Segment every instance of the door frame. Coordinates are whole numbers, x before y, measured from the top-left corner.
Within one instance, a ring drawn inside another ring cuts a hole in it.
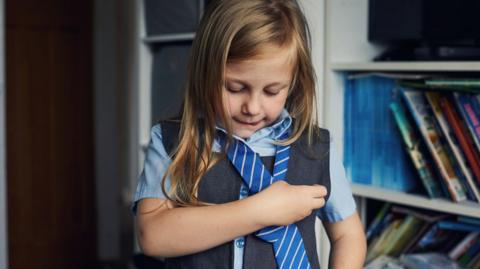
[[[5,117],[6,105],[5,73],[5,49],[4,45],[5,37],[4,1],[0,0],[0,268],[8,268],[8,251],[7,247],[8,243],[7,232],[7,201],[6,178],[6,126]]]

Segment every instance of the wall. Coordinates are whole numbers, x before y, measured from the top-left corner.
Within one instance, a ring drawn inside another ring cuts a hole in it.
[[[104,0],[95,2],[94,29],[94,77],[95,99],[95,138],[97,213],[98,241],[98,255],[101,262],[127,262],[132,257],[133,239],[132,215],[129,210],[130,192],[130,179],[132,175],[131,169],[128,164],[131,158],[131,142],[128,142],[135,130],[131,122],[135,111],[131,107],[135,70],[133,57],[135,50],[132,46],[136,42],[134,17],[135,11],[134,5],[136,1],[122,0]]]

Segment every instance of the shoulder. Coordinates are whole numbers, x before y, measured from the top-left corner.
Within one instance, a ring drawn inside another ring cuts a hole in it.
[[[314,126],[313,129],[313,135],[314,141],[316,141],[318,143],[330,143],[331,141],[330,137],[330,133],[328,129],[325,129],[318,126]]]
[[[330,133],[328,129],[322,128],[316,125],[314,125],[310,134],[307,130],[303,131],[302,135],[300,136],[299,141],[302,144],[306,143],[311,145],[322,144],[330,144],[331,140],[330,135]]]
[[[180,129],[180,120],[174,119],[170,120],[163,120],[158,122],[152,129],[152,136],[160,134],[161,139],[166,151],[169,152],[175,147],[178,142],[178,136]]]

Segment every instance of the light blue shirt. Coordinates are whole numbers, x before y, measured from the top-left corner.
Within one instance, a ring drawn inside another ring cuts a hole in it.
[[[151,138],[146,152],[144,168],[139,178],[137,187],[134,198],[133,211],[136,212],[136,203],[143,198],[157,198],[166,199],[161,189],[161,180],[171,161],[165,149],[162,141],[161,126],[158,124],[151,128]],[[336,152],[332,141],[330,144],[330,176],[331,184],[330,195],[324,207],[319,210],[318,216],[322,221],[333,222],[341,221],[355,213],[356,207],[348,180],[346,178],[343,166]],[[273,124],[257,131],[249,138],[244,140],[250,148],[256,152],[261,156],[275,156],[275,146],[272,142],[291,127],[292,120],[287,111],[283,110],[278,120]],[[235,238],[234,259],[234,269],[238,269],[242,268],[243,262],[243,257],[244,237]],[[242,184],[239,195],[239,200],[248,196],[248,188]],[[214,152],[218,152],[222,149],[216,140],[213,147]],[[167,178],[166,185],[167,191],[170,186],[168,177]],[[221,127],[217,127],[218,130],[224,131]]]

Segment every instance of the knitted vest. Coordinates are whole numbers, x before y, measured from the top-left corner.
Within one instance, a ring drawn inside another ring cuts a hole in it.
[[[312,146],[308,147],[306,135],[302,135],[300,139],[292,144],[286,180],[290,185],[306,185],[319,184],[325,186],[330,195],[329,154],[329,132],[324,129],[318,129]],[[199,185],[198,196],[200,201],[219,204],[231,202],[239,199],[240,188],[242,183],[242,179],[229,160],[225,156],[202,177]],[[222,269],[233,268],[234,246],[233,241],[199,253],[172,258],[165,259],[165,268],[170,269]],[[243,269],[272,269],[277,268],[272,244],[266,242],[252,235],[247,235],[244,247]],[[312,268],[320,268],[317,254],[315,232],[315,219],[318,210],[314,210],[311,215],[296,223],[302,236],[309,261]],[[168,153],[172,150],[178,142],[179,122],[165,121],[161,123],[163,142]],[[271,172],[273,165],[274,157],[263,157],[262,161]]]

